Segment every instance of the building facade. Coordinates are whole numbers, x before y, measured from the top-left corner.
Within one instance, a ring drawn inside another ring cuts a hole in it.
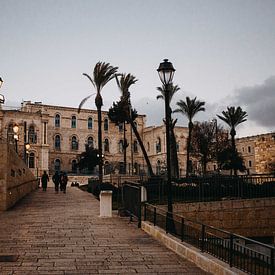
[[[85,151],[85,144],[97,148],[98,137],[97,120],[97,110],[82,109],[78,114],[78,109],[69,107],[45,105],[38,102],[34,103],[28,101],[22,103],[21,109],[13,110],[0,110],[0,138],[5,140],[14,145],[18,153],[26,162],[35,175],[40,176],[46,170],[52,174],[55,170],[61,170],[76,173],[79,154]],[[245,164],[250,174],[259,173],[271,173],[275,162],[275,133],[260,135],[236,139],[237,148],[244,158]],[[106,111],[102,111],[102,134],[104,161],[104,173],[120,173],[123,169],[123,126],[110,122]],[[166,146],[165,125],[146,127],[146,115],[139,115],[135,122],[154,171],[157,174],[164,173],[166,168]],[[130,126],[126,124],[126,138],[129,145],[126,152],[127,160],[126,173],[147,173],[146,164],[138,142]],[[177,126],[174,129],[176,140],[180,175],[184,177],[186,170],[186,147],[189,128]],[[18,128],[18,140],[14,140],[14,133],[13,128],[16,124]],[[199,163],[193,158],[193,169],[199,169]],[[215,170],[215,164],[209,166],[209,170]],[[30,144],[30,148],[26,150],[26,144]]]

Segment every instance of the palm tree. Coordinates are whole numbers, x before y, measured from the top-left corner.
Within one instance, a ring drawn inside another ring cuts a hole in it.
[[[222,114],[223,115],[217,115],[218,117],[219,118],[225,122],[230,128],[231,144],[233,155],[236,153],[235,137],[236,133],[236,126],[246,121],[247,114],[245,110],[244,112],[240,106],[236,107],[238,108],[232,107],[227,107],[227,111],[223,111]],[[237,169],[234,169],[234,174],[236,177],[237,173]]]
[[[172,109],[171,111],[171,107],[169,111],[170,115],[170,137],[171,141],[170,145],[171,149],[171,155],[170,159],[171,165],[171,173],[172,177],[177,178],[179,177],[178,156],[177,155],[177,147],[176,140],[174,132],[174,128],[178,119],[174,120],[171,117]],[[175,93],[180,90],[180,86],[171,84],[169,86],[168,84],[169,94],[169,108],[172,99]],[[157,89],[162,94],[160,94],[155,98],[165,100],[165,87],[163,84],[162,87],[157,87]]]
[[[125,113],[125,117],[127,122],[130,123],[131,126],[137,139],[141,149],[146,162],[148,168],[148,172],[150,176],[153,176],[153,172],[151,164],[141,138],[138,132],[135,124],[134,121],[137,115],[137,111],[133,110],[131,105],[129,87],[134,84],[135,84],[137,80],[134,75],[128,74],[120,74],[120,79],[118,79],[117,75],[116,78],[117,84],[121,92],[121,97],[120,101],[116,104],[121,104],[123,109],[123,113]]]
[[[95,66],[93,72],[93,77],[89,76],[88,74],[84,73],[82,74],[85,76],[89,79],[96,90],[95,104],[97,108],[98,120],[98,138],[99,162],[99,183],[102,183],[103,175],[102,166],[103,168],[102,157],[102,127],[101,108],[103,104],[103,100],[101,95],[101,91],[106,84],[115,77],[115,75],[118,69],[118,67],[114,67],[112,66],[108,63],[102,62],[98,62]],[[79,113],[83,105],[91,95],[82,100],[79,106],[78,111]]]
[[[235,131],[236,126],[246,121],[247,114],[246,112],[242,110],[242,108],[238,106],[237,108],[233,107],[227,107],[227,111],[223,111],[222,113],[222,117],[221,115],[217,115],[218,117],[219,118],[225,122],[230,127],[230,131],[232,146],[232,148],[235,152],[236,148],[235,141],[236,129]]]
[[[176,113],[178,112],[181,113],[188,118],[189,122],[188,125],[189,130],[187,144],[187,153],[186,172],[186,177],[190,176],[189,175],[190,169],[190,159],[191,139],[193,127],[193,123],[192,121],[194,117],[197,113],[201,111],[205,111],[204,104],[205,106],[205,102],[196,99],[196,97],[192,99],[188,97],[186,97],[186,101],[180,100],[180,101],[176,103],[179,108],[173,111]]]

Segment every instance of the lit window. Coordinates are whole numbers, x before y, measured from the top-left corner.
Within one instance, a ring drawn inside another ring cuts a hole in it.
[[[93,137],[88,137],[87,143],[89,147],[94,148],[94,142]]]
[[[76,136],[73,136],[71,142],[71,149],[74,150],[78,150],[78,142]]]

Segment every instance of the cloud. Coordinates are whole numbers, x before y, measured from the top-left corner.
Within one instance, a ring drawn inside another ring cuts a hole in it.
[[[234,105],[238,105],[242,107],[246,111],[248,115],[248,120],[254,121],[257,125],[267,127],[275,127],[275,75],[268,78],[261,84],[253,86],[240,88],[235,93],[235,97],[233,100]]]

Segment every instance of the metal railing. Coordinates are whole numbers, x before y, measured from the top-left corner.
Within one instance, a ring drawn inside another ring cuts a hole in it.
[[[204,177],[194,177],[181,179],[172,182],[172,191],[173,201],[178,202],[214,201],[228,199],[247,199],[269,197],[275,197],[275,177],[270,175],[268,176],[240,176],[236,177],[226,176]],[[165,181],[160,178],[158,181],[151,184],[146,184],[148,196],[148,201],[151,202],[164,203],[167,199],[167,185]]]
[[[220,229],[187,219],[179,215],[166,212],[165,210],[149,204],[144,204],[144,219],[165,230],[169,233],[186,242],[198,248],[203,252],[208,253],[230,265],[250,274],[275,275],[275,263],[274,259],[275,253],[275,247],[258,242]]]
[[[122,188],[123,188],[123,195],[122,197],[124,210],[130,215],[131,219],[133,217],[137,218],[138,222],[138,227],[141,227],[141,189],[140,185],[139,185],[134,182],[129,182],[125,184],[124,184]]]

